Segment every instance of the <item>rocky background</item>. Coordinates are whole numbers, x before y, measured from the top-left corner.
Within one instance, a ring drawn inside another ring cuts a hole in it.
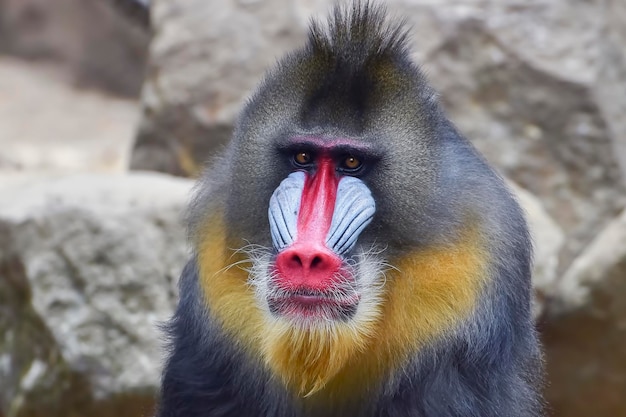
[[[141,0],[0,0],[0,417],[111,417],[150,416],[163,354],[157,324],[169,316],[176,301],[176,280],[188,254],[180,217],[193,180],[204,162],[228,140],[237,111],[262,74],[281,54],[302,44],[310,16],[323,16],[331,0],[153,0],[149,16],[140,7]],[[389,10],[411,22],[415,56],[438,91],[453,121],[511,182],[528,214],[536,246],[535,282],[537,319],[545,344],[548,375],[546,393],[552,417],[626,417],[626,162],[626,3],[622,0],[387,0]]]

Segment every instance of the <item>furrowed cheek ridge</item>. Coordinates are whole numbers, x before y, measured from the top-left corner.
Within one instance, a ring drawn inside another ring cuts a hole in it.
[[[349,177],[343,177],[339,183],[333,216],[326,240],[327,247],[336,253],[343,255],[353,249],[361,232],[370,224],[376,210],[375,202],[368,187],[359,178]],[[274,248],[279,251],[291,245],[296,241],[297,233],[297,223],[301,199],[306,177],[305,173],[299,171],[290,174],[276,189],[270,199],[268,211],[271,235]]]
[[[270,198],[268,212],[271,236],[274,248],[279,251],[293,244],[297,236],[297,221],[301,197],[305,181],[305,173],[298,171],[292,173],[280,183]]]
[[[343,177],[338,186],[334,212],[329,232],[326,241],[327,246],[338,254],[343,254],[347,253],[353,249],[360,234],[371,221],[374,215],[376,209],[375,202],[368,187],[359,179],[353,177]]]

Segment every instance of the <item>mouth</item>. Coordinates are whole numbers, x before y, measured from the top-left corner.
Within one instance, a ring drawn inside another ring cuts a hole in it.
[[[278,316],[294,319],[310,321],[347,321],[353,317],[356,312],[360,300],[360,296],[356,292],[352,292],[348,294],[340,293],[329,294],[323,291],[307,289],[300,289],[283,292],[278,296],[272,296],[268,298],[268,305],[271,313]]]

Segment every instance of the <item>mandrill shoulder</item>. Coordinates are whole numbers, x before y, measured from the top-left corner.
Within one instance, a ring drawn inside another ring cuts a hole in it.
[[[523,210],[509,187],[499,173],[494,170],[468,140],[461,135],[450,122],[444,119],[439,125],[438,135],[441,140],[441,162],[446,168],[441,170],[439,190],[441,197],[446,199],[447,203],[441,206],[454,213],[455,219],[452,223],[457,230],[462,230],[468,222],[476,225],[484,251],[489,255],[489,284],[485,289],[489,291],[481,299],[481,304],[488,304],[487,309],[506,311],[504,319],[523,320],[526,331],[518,334],[528,334],[531,340],[535,335],[528,310],[530,304],[532,253],[532,242]],[[488,322],[500,323],[499,317],[479,317]],[[505,322],[504,328],[510,324]],[[503,331],[505,335],[511,332]]]
[[[519,259],[520,262],[530,262],[530,240],[524,213],[517,200],[503,178],[486,160],[467,139],[458,132],[451,122],[442,115],[438,124],[437,135],[440,141],[439,155],[441,159],[441,168],[439,176],[439,195],[437,199],[439,207],[448,207],[449,211],[454,212],[456,226],[464,224],[470,219],[477,221],[489,250],[494,251],[500,249],[517,250],[529,259]],[[445,199],[446,203],[441,202]]]

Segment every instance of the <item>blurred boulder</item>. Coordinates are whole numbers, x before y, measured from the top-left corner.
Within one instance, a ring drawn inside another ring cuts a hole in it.
[[[144,116],[132,155],[131,168],[156,170],[184,176],[194,176],[199,170],[201,164],[230,138],[234,119],[244,99],[252,90],[265,70],[284,52],[300,46],[304,41],[308,14],[303,8],[302,1],[282,0],[256,1],[186,0],[175,1],[155,0],[152,4],[151,20],[155,35],[151,44],[148,68],[143,93]]]
[[[55,73],[41,66],[33,66],[26,61],[10,57],[0,57],[0,171],[26,171],[30,170],[72,172],[80,171],[103,172],[121,172],[127,170],[133,138],[139,116],[139,109],[136,102],[111,96],[95,90],[85,91],[69,86]]]
[[[625,205],[626,139],[626,50],[626,3],[620,0],[601,2],[580,2],[541,0],[526,3],[512,0],[494,2],[446,0],[439,2],[417,2],[410,0],[389,0],[387,4],[391,14],[409,19],[417,59],[442,95],[442,101],[452,118],[484,154],[510,178],[542,199],[548,211],[567,235],[561,257],[561,272],[610,218],[617,214]],[[200,164],[229,138],[236,113],[265,70],[284,52],[303,44],[309,14],[325,14],[333,2],[296,0],[246,1],[154,0],[152,20],[156,35],[150,51],[150,64],[143,95],[144,115],[131,163],[131,167],[164,171],[179,175],[195,175]]]
[[[626,392],[626,211],[608,225],[576,260],[559,283],[557,290],[558,297],[551,305],[551,312],[544,325],[543,332],[547,358],[549,381],[547,395],[552,407],[558,411],[558,416],[577,417],[602,416],[626,416],[626,402],[624,396]]]
[[[564,233],[558,225],[546,211],[538,198],[526,190],[509,181],[509,185],[513,191],[525,212],[533,243],[534,254],[533,273],[534,303],[533,307],[534,317],[539,317],[545,312],[550,301],[555,297],[557,290],[559,259],[559,254],[564,244]]]
[[[125,96],[137,96],[141,87],[150,35],[145,25],[129,17],[127,11],[117,7],[114,0],[0,0],[0,53],[15,55],[33,60],[56,64],[70,74],[70,81],[80,86],[94,87]]]
[[[49,178],[26,176],[5,176],[0,182],[0,333],[0,413],[7,417],[65,417],[69,416],[116,417],[150,416],[158,383],[162,353],[157,324],[170,316],[176,302],[176,282],[187,257],[185,233],[180,221],[181,211],[190,189],[190,181],[156,174],[138,173],[118,176],[90,175]]]

